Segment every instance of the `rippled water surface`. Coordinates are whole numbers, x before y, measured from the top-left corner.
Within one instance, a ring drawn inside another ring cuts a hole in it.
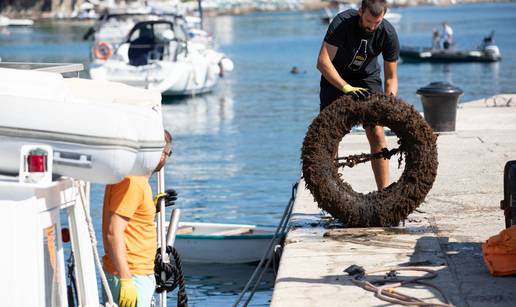
[[[300,149],[306,129],[318,110],[319,73],[315,69],[316,58],[326,27],[319,20],[320,12],[272,13],[210,19],[207,26],[219,42],[219,47],[235,62],[235,71],[227,77],[214,94],[179,100],[165,100],[163,108],[166,127],[174,134],[174,153],[166,171],[167,185],[175,187],[181,196],[177,206],[182,209],[182,219],[190,221],[264,224],[271,225],[277,224],[289,199],[291,186],[298,179],[300,172]],[[395,9],[402,14],[401,22],[396,25],[402,45],[430,45],[432,29],[446,19],[454,29],[457,48],[472,48],[479,44],[483,36],[495,29],[495,37],[503,56],[503,62],[491,64],[474,63],[460,64],[399,64],[399,96],[420,108],[416,90],[432,81],[449,81],[466,91],[461,101],[470,101],[499,93],[516,91],[516,3]],[[39,24],[32,29],[0,29],[0,57],[5,61],[30,61],[77,62],[88,63],[89,45],[81,39],[87,25]],[[251,265],[227,266],[191,266],[185,267],[191,306],[228,306],[232,303],[254,269]],[[99,232],[103,186],[94,185],[92,194],[94,219]],[[272,274],[269,274],[252,305],[265,306],[269,304]],[[302,73],[295,75],[288,73],[293,66],[298,66]],[[169,305],[174,305],[172,294]]]

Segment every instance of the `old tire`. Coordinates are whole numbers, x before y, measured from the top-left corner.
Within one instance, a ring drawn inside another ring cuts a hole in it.
[[[319,206],[341,221],[348,227],[389,226],[396,225],[420,205],[431,188],[436,176],[438,163],[437,158],[436,138],[432,130],[415,108],[397,98],[380,94],[374,94],[366,101],[355,101],[347,96],[341,97],[321,112],[312,122],[305,137],[302,149],[302,164],[303,174],[306,184]],[[399,180],[382,191],[375,191],[365,194],[356,192],[339,175],[334,159],[337,153],[339,144],[343,137],[350,132],[353,126],[360,124],[374,124],[388,127],[398,136],[400,144],[404,151],[405,167]]]

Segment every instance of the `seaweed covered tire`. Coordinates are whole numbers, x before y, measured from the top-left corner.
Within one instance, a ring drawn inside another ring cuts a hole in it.
[[[380,94],[375,94],[365,101],[355,101],[348,96],[343,96],[322,111],[312,122],[305,137],[302,149],[302,164],[303,174],[306,184],[319,206],[341,221],[348,227],[391,226],[396,225],[420,205],[431,188],[436,176],[438,163],[437,158],[436,138],[432,130],[415,108],[397,98]],[[355,192],[349,184],[345,182],[338,173],[338,168],[335,162],[339,144],[343,137],[350,132],[353,126],[359,124],[374,124],[390,128],[397,136],[405,157],[405,167],[399,180],[381,191],[374,191],[367,194]]]

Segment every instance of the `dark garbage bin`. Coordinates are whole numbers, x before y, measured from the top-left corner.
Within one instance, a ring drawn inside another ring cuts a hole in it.
[[[456,121],[456,111],[459,97],[463,94],[463,90],[446,82],[433,82],[428,85],[417,90],[416,94],[421,97],[425,119],[435,132],[448,132],[455,131]]]

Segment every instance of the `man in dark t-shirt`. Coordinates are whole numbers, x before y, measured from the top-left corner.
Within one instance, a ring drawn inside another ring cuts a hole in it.
[[[364,99],[372,92],[382,92],[382,83],[380,77],[380,67],[376,56],[382,54],[384,65],[385,94],[396,95],[398,87],[397,74],[397,62],[399,55],[399,43],[395,29],[389,22],[383,19],[387,9],[386,0],[363,0],[359,10],[349,10],[342,12],[335,16],[328,29],[318,57],[317,68],[322,74],[320,85],[320,107],[321,111],[342,95],[347,94],[357,99]],[[372,160],[372,166],[377,186],[379,191],[389,185],[388,161],[383,159]],[[383,127],[379,126],[371,127],[367,126],[365,129],[372,153],[378,152],[386,146]]]

